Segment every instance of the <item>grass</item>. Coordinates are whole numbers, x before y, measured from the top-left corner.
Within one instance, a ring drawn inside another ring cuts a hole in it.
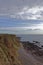
[[[2,62],[0,61],[2,63],[3,62],[3,64],[2,65],[21,65],[21,62],[19,61],[17,56],[18,56],[17,50],[19,49],[20,46],[20,43],[19,40],[16,37],[15,35],[10,35],[10,34],[8,35],[8,34],[0,34],[0,54],[1,54],[2,58],[0,58],[0,60],[3,60]],[[2,54],[1,53],[2,53]],[[4,59],[4,60],[3,59]]]

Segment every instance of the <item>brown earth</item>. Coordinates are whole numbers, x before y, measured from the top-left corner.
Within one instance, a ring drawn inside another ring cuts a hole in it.
[[[4,34],[0,34],[0,65],[21,65],[21,63],[18,58],[18,55],[17,50],[19,49],[20,45],[20,43],[17,37],[15,36],[17,35]]]
[[[27,48],[28,47],[28,50],[31,50],[32,53],[33,49],[36,50],[36,52],[39,48],[37,46],[37,49],[35,45],[34,49],[32,44],[31,46],[29,43],[29,47],[28,45],[23,47],[22,42],[21,44],[18,37],[15,36],[17,35],[5,34],[0,34],[0,65],[43,65],[43,62],[39,61],[39,57],[38,59],[37,56],[31,55],[33,54],[29,52],[29,53],[26,52],[26,48],[25,50],[24,47]],[[32,48],[30,48],[30,47],[31,47]],[[35,57],[36,57],[36,58],[35,59]],[[40,58],[40,60],[41,60],[41,59]]]

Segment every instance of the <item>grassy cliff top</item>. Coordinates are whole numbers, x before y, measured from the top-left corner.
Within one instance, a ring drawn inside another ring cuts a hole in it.
[[[20,61],[18,59],[18,55],[17,50],[19,49],[20,45],[20,43],[17,37],[15,36],[17,35],[5,34],[0,34],[0,65],[21,65]]]

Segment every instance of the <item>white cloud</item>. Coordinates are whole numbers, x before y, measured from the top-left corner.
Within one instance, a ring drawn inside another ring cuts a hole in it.
[[[31,30],[29,29],[33,30],[37,29],[35,30],[43,30],[43,23],[38,23],[40,24],[31,24],[33,25],[26,27],[28,26],[24,27],[0,27],[0,30],[7,30],[11,31],[9,30],[14,31],[20,31],[25,30],[23,31],[27,30]]]
[[[27,30],[31,29],[32,30],[36,30],[34,29],[39,30],[43,30],[43,23],[38,23],[40,24],[33,24],[32,26],[24,28]]]
[[[7,16],[12,18],[21,19],[25,19],[23,20],[27,19],[25,20],[34,19],[32,20],[36,19],[35,20],[39,19],[43,20],[43,6],[36,6],[38,5],[30,7],[29,6],[25,6],[19,9],[16,7],[14,7],[10,9],[6,8],[2,8],[0,12],[0,16]]]
[[[43,17],[42,13],[43,15],[43,0],[36,0],[38,1],[34,0],[8,0],[10,1],[6,0],[8,1],[3,0],[5,1],[1,0],[3,1],[0,0],[0,16],[7,16],[12,18],[21,19],[28,19],[26,20],[31,19],[41,19],[42,21]]]
[[[12,18],[23,19],[43,19],[43,14],[42,16],[43,12],[43,0],[36,0],[38,1],[34,0],[0,0],[0,16],[8,16]]]
[[[43,6],[39,7],[40,6],[34,6],[36,7],[28,8],[30,7],[24,8],[23,7],[22,11],[17,13],[16,16],[17,16],[22,19],[43,19],[43,14],[42,16],[43,10]]]

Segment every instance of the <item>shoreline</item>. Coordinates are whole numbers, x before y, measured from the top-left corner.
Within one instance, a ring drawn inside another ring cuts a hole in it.
[[[39,57],[38,60],[34,55],[33,56],[31,52],[28,52],[27,54],[27,50],[23,48],[25,47],[21,46],[19,50],[18,49],[19,57],[18,55],[20,62],[21,60],[22,65],[43,65],[43,62],[39,61]],[[22,46],[22,43],[21,44]],[[42,59],[42,61],[43,61],[43,60]]]
[[[22,44],[27,54],[32,54],[33,57],[37,60],[43,62],[43,52],[42,48],[38,47],[39,46],[32,44],[34,43],[26,42],[22,42]]]

